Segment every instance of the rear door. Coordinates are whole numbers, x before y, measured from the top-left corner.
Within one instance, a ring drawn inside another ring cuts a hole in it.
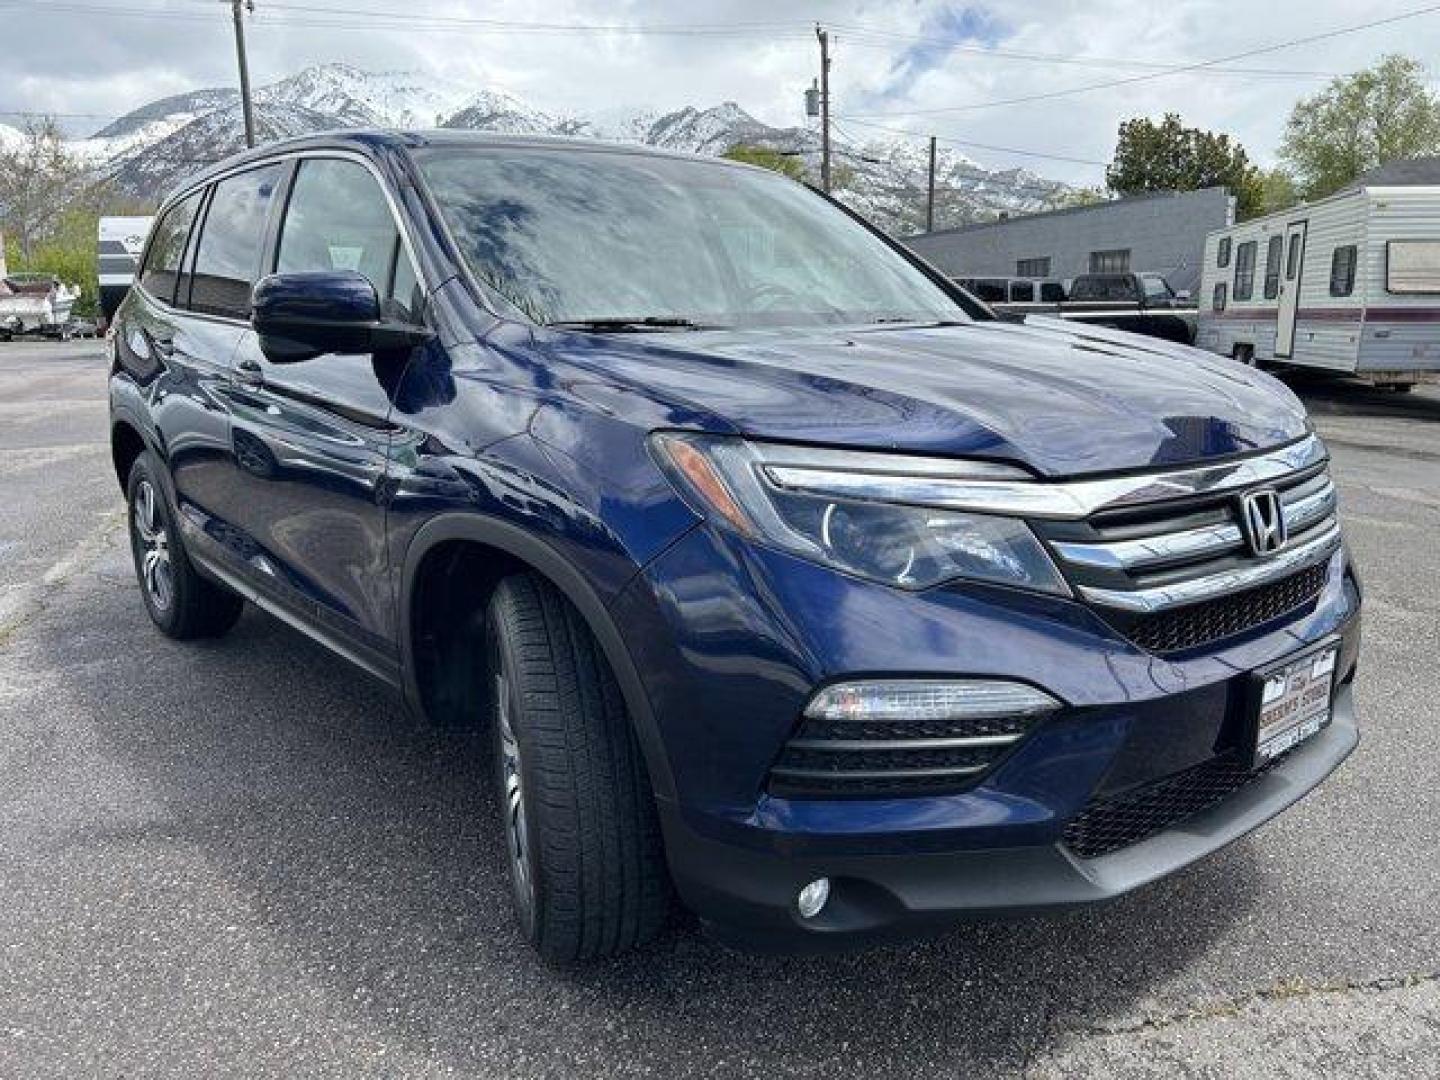
[[[1279,288],[1275,353],[1276,358],[1292,358],[1303,271],[1303,266],[1308,222],[1303,220],[1287,224],[1285,236],[1285,249],[1282,280]]]
[[[201,189],[175,203],[159,221],[147,252],[137,288],[123,309],[116,330],[117,357],[146,392],[152,444],[159,448],[170,476],[172,492],[184,523],[187,518],[204,517],[224,503],[229,466],[229,427],[226,391],[229,385],[230,363],[243,329],[239,325],[192,314],[188,309],[194,254],[209,189]]]
[[[275,363],[264,357],[254,332],[246,332],[238,355],[235,424],[237,523],[267,562],[263,585],[333,640],[340,638],[350,656],[383,674],[394,660],[393,594],[386,543],[384,485],[393,431],[390,421],[392,391],[398,384],[409,355],[326,354],[299,363]],[[368,165],[355,158],[316,156],[299,160],[265,271],[281,273],[340,269],[359,272],[373,283],[389,317],[413,323],[423,319],[423,298],[414,264],[381,181]]]

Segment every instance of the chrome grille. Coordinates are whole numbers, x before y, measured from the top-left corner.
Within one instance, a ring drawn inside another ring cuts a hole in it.
[[[1266,477],[1263,484],[1198,494],[1097,512],[1082,520],[1032,521],[1077,595],[1138,645],[1158,653],[1180,652],[1233,637],[1311,605],[1325,586],[1325,565],[1340,543],[1336,492],[1323,460],[1286,473]],[[1276,552],[1254,555],[1241,523],[1240,498],[1262,486],[1277,492],[1288,529],[1288,541]]]

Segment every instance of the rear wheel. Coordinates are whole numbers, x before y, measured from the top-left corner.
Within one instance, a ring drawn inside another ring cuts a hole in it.
[[[148,452],[141,455],[132,466],[127,486],[129,531],[135,568],[146,609],[155,625],[168,636],[181,640],[221,636],[233,626],[243,609],[243,600],[231,591],[199,575],[185,553],[154,460]]]
[[[490,680],[497,793],[517,918],[524,935],[547,961],[563,963],[614,956],[647,940],[659,929],[668,909],[669,887],[652,793],[620,691],[600,649],[579,614],[553,586],[537,576],[520,573],[498,584],[487,607],[486,644]]]

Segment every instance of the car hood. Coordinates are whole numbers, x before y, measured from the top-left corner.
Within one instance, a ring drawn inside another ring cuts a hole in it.
[[[850,329],[686,333],[682,335],[591,337],[569,356],[688,406],[703,426],[723,426],[753,437],[844,446],[987,458],[1021,463],[1043,476],[1063,476],[1171,465],[1266,448],[1298,438],[1308,429],[1303,406],[1289,390],[1268,375],[1202,351],[1125,333],[1042,318],[1020,324],[992,322],[930,327],[881,326]]]

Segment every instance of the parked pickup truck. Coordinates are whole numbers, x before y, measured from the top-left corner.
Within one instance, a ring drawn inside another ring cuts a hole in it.
[[[1012,288],[1009,301],[991,304],[1002,317],[1022,321],[1031,315],[1057,315],[1063,319],[1110,327],[1185,344],[1193,344],[1196,336],[1197,309],[1187,294],[1174,291],[1163,276],[1157,273],[1085,274],[1074,279],[1063,301],[1017,302]]]

